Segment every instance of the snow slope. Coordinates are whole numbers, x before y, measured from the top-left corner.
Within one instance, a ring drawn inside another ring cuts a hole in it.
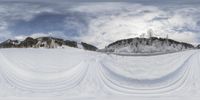
[[[82,50],[74,48],[67,47],[64,49],[35,49],[31,48],[27,49],[0,49],[0,99],[17,99],[21,100],[34,99],[51,100],[65,99],[95,100],[93,99],[100,100],[111,99],[115,100],[130,99],[153,100],[163,100],[174,99],[181,100],[194,99],[198,100],[200,96],[200,51],[196,50],[185,51],[183,52],[152,56],[127,56],[109,55],[101,53]]]

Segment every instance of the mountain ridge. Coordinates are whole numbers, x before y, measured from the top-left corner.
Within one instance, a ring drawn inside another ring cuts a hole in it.
[[[183,42],[179,42],[171,39],[163,38],[153,37],[145,38],[141,38],[135,37],[137,38],[131,38],[119,40],[112,43],[106,46],[104,49],[103,49],[99,51],[114,53],[165,53],[181,51],[186,50],[194,49],[198,48],[196,47],[191,44]]]
[[[199,49],[200,47],[200,45],[196,46],[196,47],[191,44],[183,42],[179,42],[172,39],[164,38],[152,37],[146,38],[142,37],[131,38],[118,40],[108,45],[103,49],[99,49],[95,46],[84,42],[80,42],[69,40],[65,40],[60,38],[52,37],[38,37],[36,38],[28,37],[21,41],[17,40],[13,40],[9,39],[1,43],[0,44],[0,48],[64,48],[64,46],[66,46],[83,49],[85,50],[96,51],[111,53],[165,53],[181,51],[186,50],[195,49]]]
[[[61,38],[49,37],[40,37],[36,38],[28,37],[26,39],[21,41],[17,40],[13,40],[9,39],[1,43],[0,44],[0,48],[63,48],[64,46],[75,47],[73,48],[78,48],[78,44],[82,45],[83,48],[82,49],[93,51],[96,51],[98,48],[90,44],[83,42],[77,43],[79,42],[69,40],[59,39]]]

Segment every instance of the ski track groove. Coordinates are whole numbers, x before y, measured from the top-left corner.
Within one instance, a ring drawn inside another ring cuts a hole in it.
[[[140,79],[142,80],[132,78],[128,78],[119,74],[115,72],[110,68],[104,64],[101,57],[96,57],[98,58],[93,57],[88,60],[83,60],[73,68],[66,71],[66,73],[71,70],[73,70],[72,76],[64,76],[56,78],[53,80],[48,80],[40,82],[33,81],[23,77],[24,73],[18,74],[17,69],[12,69],[15,67],[0,51],[0,59],[3,60],[0,64],[0,74],[4,81],[10,85],[10,86],[23,91],[28,91],[42,93],[60,92],[64,92],[72,89],[76,89],[76,87],[83,87],[87,88],[86,85],[90,86],[90,85],[97,88],[97,90],[84,90],[89,93],[94,91],[97,93],[102,92],[105,94],[110,94],[135,95],[149,96],[154,95],[162,95],[166,94],[171,93],[182,88],[187,85],[190,79],[196,79],[196,75],[198,69],[200,71],[199,65],[200,67],[200,55],[199,51],[192,54],[185,60],[183,62],[177,69],[161,77],[153,79]],[[197,65],[193,64],[195,60]],[[2,63],[6,65],[8,66],[3,66]]]

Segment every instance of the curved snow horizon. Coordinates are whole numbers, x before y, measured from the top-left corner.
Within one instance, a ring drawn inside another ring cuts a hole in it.
[[[200,0],[107,0],[0,0],[0,100],[134,100],[199,100],[200,96]]]
[[[159,98],[178,97],[182,98],[187,97],[194,99],[200,95],[199,85],[200,79],[198,76],[200,75],[199,70],[200,62],[199,64],[200,54],[199,50],[191,50],[169,54],[143,57],[145,56],[127,56],[109,55],[97,52],[85,51],[81,49],[71,48],[70,47],[63,49],[35,49],[31,48],[27,49],[0,49],[0,89],[4,91],[0,91],[0,99],[3,96],[7,98],[11,97],[22,98],[34,97],[31,99],[43,98],[47,98],[55,99],[55,97],[68,99],[77,98],[87,99],[91,98],[96,99],[100,98],[107,99],[117,99],[117,97],[123,97],[127,99],[140,97],[142,100],[145,98],[154,96]]]

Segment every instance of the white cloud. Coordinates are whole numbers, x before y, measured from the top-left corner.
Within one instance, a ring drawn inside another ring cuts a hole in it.
[[[60,13],[67,14],[68,12],[73,13],[81,13],[79,17],[74,18],[76,19],[66,19],[66,26],[64,27],[72,28],[76,27],[78,31],[76,32],[82,33],[77,37],[73,37],[73,39],[79,40],[90,43],[102,48],[108,44],[117,40],[127,38],[137,37],[151,29],[155,32],[156,36],[165,37],[168,33],[170,38],[175,39],[181,41],[193,43],[199,42],[198,38],[200,37],[200,7],[191,5],[173,5],[161,6],[163,5],[155,6],[130,3],[125,3],[121,2],[115,3],[110,2],[104,3],[81,3],[69,5],[61,4],[52,5],[32,3],[22,3],[4,4],[0,4],[0,39],[11,38],[16,38],[21,39],[28,36],[23,34],[16,35],[15,33],[12,33],[7,29],[8,25],[13,25],[12,20],[23,20],[28,21],[35,17],[38,14],[44,12]],[[61,31],[53,31],[45,33],[34,33],[30,36],[36,37],[41,36],[49,36],[49,33],[54,33],[53,36],[60,37],[67,39],[71,39],[66,34]],[[88,21],[86,28],[83,24],[79,23],[76,18],[83,18],[83,19]],[[88,16],[84,19],[85,16]],[[71,27],[68,26],[71,25]]]
[[[27,21],[30,20],[36,15],[42,12],[56,12],[52,9],[54,8],[46,7],[41,6],[43,5],[37,4],[21,3],[1,3],[0,6],[0,41],[7,40],[5,39],[13,38],[22,39],[22,37],[26,37],[22,35],[16,36],[16,33],[11,33],[10,30],[7,29],[9,25],[11,25],[13,24],[15,20],[23,20]]]
[[[7,24],[4,20],[0,20],[0,42],[3,40],[7,39],[12,37],[12,35],[7,29]]]
[[[34,33],[30,35],[18,35],[14,37],[13,38],[13,39],[22,40],[23,40],[28,37],[36,38],[41,37],[45,37],[50,36],[54,37],[65,38],[66,40],[67,37],[61,32],[56,31],[58,32],[56,32],[55,30],[54,32],[42,33]]]
[[[185,42],[194,43],[198,42],[199,30],[197,24],[198,21],[200,17],[199,13],[200,7],[184,6],[177,5],[176,9],[170,9],[162,7],[149,6],[145,5],[133,4],[122,3],[118,4],[112,3],[114,4],[101,4],[105,6],[101,7],[100,8],[100,4],[92,4],[91,5],[77,7],[76,11],[79,11],[89,13],[96,14],[97,18],[91,19],[89,26],[89,33],[81,38],[81,39],[89,42],[90,43],[97,45],[102,48],[110,43],[120,39],[136,37],[140,36],[142,33],[146,33],[148,29],[153,29],[155,33],[155,35],[160,37],[164,37],[168,34],[170,38]]]

